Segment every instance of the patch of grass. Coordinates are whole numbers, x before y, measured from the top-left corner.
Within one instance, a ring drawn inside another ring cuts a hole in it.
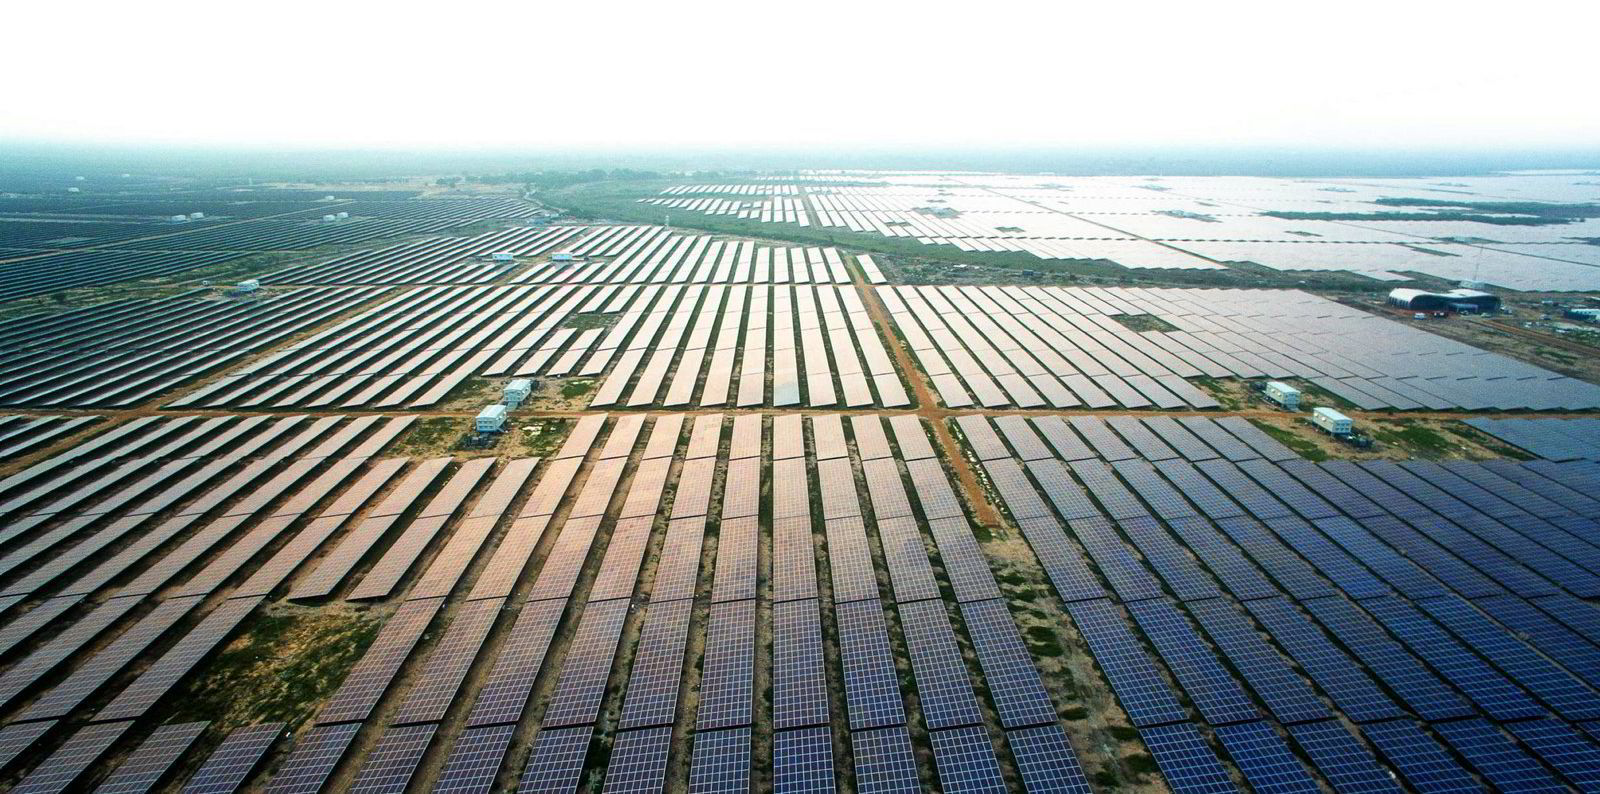
[[[1452,450],[1455,445],[1447,438],[1431,428],[1404,420],[1398,420],[1395,424],[1388,426],[1373,426],[1370,433],[1380,442],[1434,455],[1443,454]]]
[[[570,429],[571,421],[560,419],[544,419],[534,422],[527,423],[520,426],[538,428],[538,433],[524,432],[528,454],[535,456],[544,457],[554,452],[564,440]]]
[[[1142,778],[1146,776],[1156,774],[1159,768],[1153,758],[1145,753],[1137,753],[1126,757],[1125,762],[1130,770],[1138,777]]]
[[[307,612],[299,614],[265,614],[252,619],[244,633],[231,642],[204,670],[204,674],[188,686],[181,697],[176,698],[175,721],[205,719],[213,721],[213,727],[225,730],[262,721],[284,721],[294,725],[305,719],[318,704],[333,693],[379,631],[380,621],[365,613]]]
[[[1107,729],[1111,736],[1116,739],[1124,742],[1137,740],[1139,736],[1138,731],[1134,728],[1128,726],[1112,725]]]
[[[569,381],[563,384],[560,389],[561,396],[566,399],[574,399],[585,395],[593,391],[598,383],[593,379],[581,379]]]
[[[416,422],[400,443],[395,446],[394,451],[398,454],[424,454],[437,452],[441,445],[463,432],[463,420],[452,418],[428,418]]]
[[[1116,774],[1115,770],[1108,768],[1103,768],[1093,774],[1093,780],[1097,789],[1113,789],[1119,787],[1120,781]]]
[[[1027,642],[1030,648],[1036,656],[1054,658],[1062,656],[1064,651],[1055,633],[1047,627],[1037,626],[1030,626],[1025,631]]]
[[[1314,443],[1284,429],[1268,423],[1250,420],[1270,436],[1281,442],[1302,457],[1315,462],[1327,460],[1328,454]]]
[[[585,330],[610,327],[620,315],[613,313],[593,312],[573,313],[562,323],[562,327],[580,330]]]
[[[997,533],[993,527],[981,526],[973,526],[973,535],[981,542],[986,542],[992,540]]]
[[[1068,707],[1062,710],[1062,716],[1068,720],[1081,720],[1087,718],[1087,709],[1080,706]]]
[[[1144,315],[1113,315],[1112,319],[1131,330],[1138,332],[1173,332],[1181,329],[1156,316],[1146,314]]]

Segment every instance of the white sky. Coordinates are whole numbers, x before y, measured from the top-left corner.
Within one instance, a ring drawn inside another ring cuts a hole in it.
[[[1469,2],[1228,3],[922,2],[704,2],[602,3],[276,2],[272,3],[102,2],[14,2],[5,13],[6,46],[0,49],[0,140],[151,142],[178,144],[562,149],[704,147],[1001,147],[1287,146],[1326,148],[1592,147],[1600,138],[1600,102],[1595,102],[1593,53],[1600,3],[1490,4]]]

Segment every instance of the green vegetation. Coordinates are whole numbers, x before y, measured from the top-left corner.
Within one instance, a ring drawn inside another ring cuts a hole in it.
[[[562,323],[562,327],[580,330],[586,330],[598,328],[607,328],[614,324],[619,315],[600,312],[586,312],[572,314]]]
[[[1324,461],[1328,458],[1327,454],[1316,444],[1289,431],[1271,424],[1258,421],[1250,420],[1268,434],[1304,458],[1316,462]]]
[[[1134,728],[1128,726],[1116,725],[1110,725],[1107,729],[1111,736],[1120,741],[1126,742],[1138,740],[1139,736],[1138,731]]]
[[[1600,204],[1566,204],[1535,202],[1487,202],[1408,198],[1381,198],[1373,202],[1379,205],[1399,207],[1434,208],[1438,211],[1422,212],[1384,211],[1370,212],[1265,212],[1269,216],[1292,220],[1360,221],[1365,220],[1406,221],[1466,221],[1505,226],[1533,226],[1566,224],[1588,218],[1600,217]]]
[[[1410,420],[1396,420],[1393,424],[1386,426],[1372,426],[1370,430],[1372,436],[1382,443],[1430,455],[1439,455],[1447,453],[1456,446],[1452,441],[1431,428],[1417,424]]]
[[[204,668],[204,672],[176,702],[174,721],[212,719],[214,728],[225,730],[262,721],[287,721],[291,726],[305,719],[317,705],[334,691],[377,634],[381,622],[368,613],[307,612],[263,615],[253,618],[246,630]]]
[[[412,428],[394,448],[395,453],[400,455],[417,454],[431,454],[437,452],[443,445],[451,443],[454,437],[464,432],[465,420],[450,418],[426,418],[416,422]]]
[[[1131,330],[1138,332],[1174,332],[1180,329],[1168,322],[1153,315],[1113,315],[1112,319]]]
[[[1105,767],[1094,773],[1093,780],[1097,789],[1113,789],[1119,787],[1120,781],[1114,769],[1110,767]]]
[[[1143,777],[1156,774],[1159,768],[1152,757],[1145,753],[1136,753],[1126,758],[1125,762],[1130,770],[1138,777]]]
[[[596,387],[597,383],[594,379],[578,379],[565,382],[561,385],[560,393],[563,398],[570,399],[581,397],[591,392]]]
[[[662,179],[613,179],[578,181],[540,193],[540,200],[575,217],[596,220],[660,223],[718,233],[781,240],[808,245],[835,245],[914,261],[930,266],[981,268],[984,284],[1050,278],[1125,285],[1156,284],[1245,287],[1296,286],[1376,293],[1386,290],[1386,285],[1343,272],[1281,272],[1259,267],[1230,268],[1226,270],[1131,270],[1104,260],[1044,260],[1022,252],[964,252],[952,246],[928,246],[911,239],[852,232],[839,228],[769,223],[640,203],[641,199],[657,197],[662,189],[680,184],[680,180]],[[899,280],[915,284],[923,280],[907,268],[898,268]],[[937,273],[928,283],[952,283],[948,273]],[[697,174],[694,181],[715,181],[711,175]]]
[[[1059,657],[1064,655],[1064,651],[1054,631],[1047,627],[1039,626],[1029,626],[1025,631],[1026,640],[1029,647],[1036,657],[1051,658]]]

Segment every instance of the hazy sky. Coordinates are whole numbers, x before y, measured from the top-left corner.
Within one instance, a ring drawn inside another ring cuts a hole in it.
[[[366,3],[326,0],[314,3],[18,3],[7,11],[7,45],[0,52],[0,139],[372,147],[528,148],[946,146],[1000,147],[1281,146],[1361,148],[1592,147],[1600,138],[1600,106],[1592,95],[1595,4],[1439,3],[1051,3],[747,2],[567,3]]]

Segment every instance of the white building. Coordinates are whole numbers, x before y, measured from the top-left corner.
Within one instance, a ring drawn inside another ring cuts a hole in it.
[[[1301,392],[1293,387],[1278,381],[1270,381],[1263,390],[1267,398],[1289,410],[1297,410],[1300,402]]]
[[[482,433],[494,433],[503,431],[507,417],[507,409],[505,405],[496,404],[485,407],[477,416],[475,420],[475,431]]]
[[[505,404],[509,407],[514,408],[518,406],[530,396],[533,388],[532,379],[520,378],[509,381],[504,388],[503,392]]]
[[[1349,435],[1353,429],[1353,420],[1335,409],[1326,407],[1316,407],[1313,412],[1312,421],[1314,425],[1332,435]]]

